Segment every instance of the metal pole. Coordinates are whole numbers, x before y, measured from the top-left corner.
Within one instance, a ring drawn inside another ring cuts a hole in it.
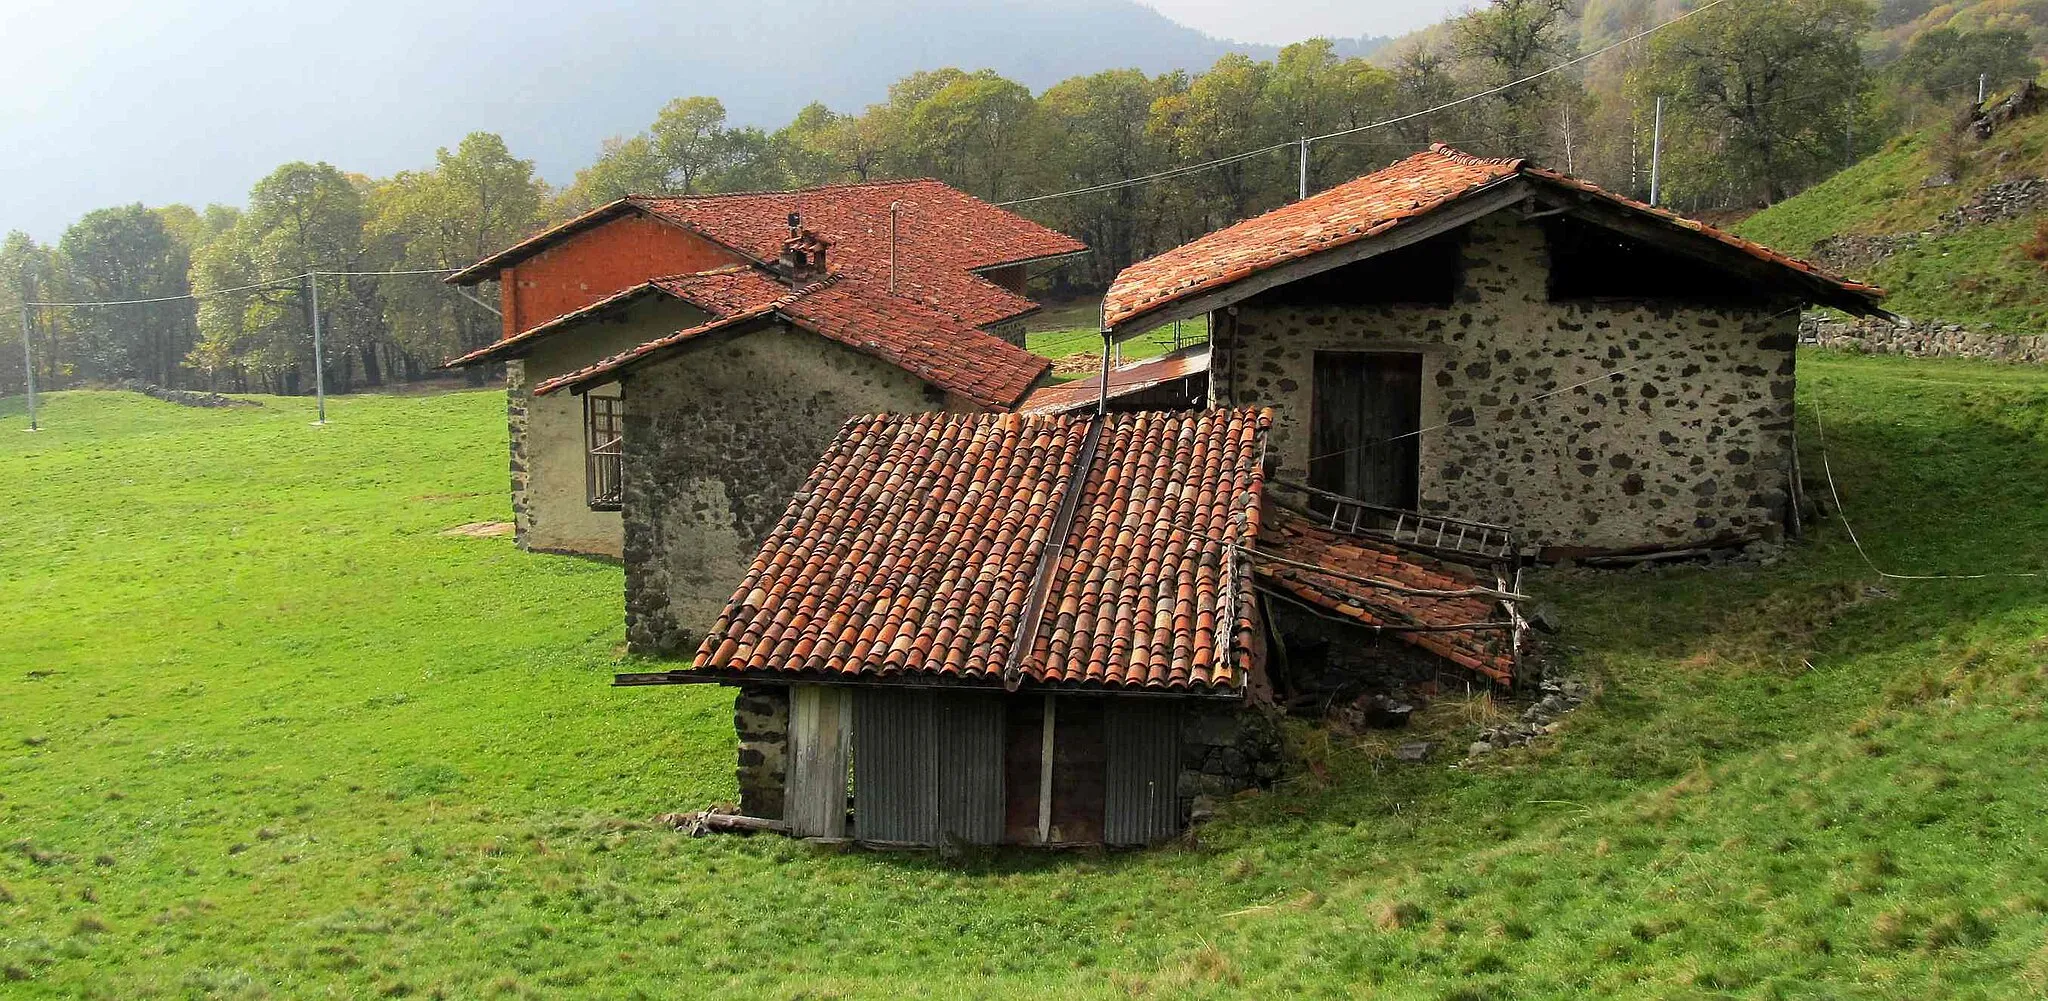
[[[1106,415],[1109,383],[1111,371],[1111,353],[1113,349],[1113,335],[1106,325],[1102,328],[1103,350],[1098,397],[1097,416]]]
[[[318,296],[317,272],[309,272],[307,278],[310,298],[316,390],[317,424],[322,425],[326,424],[324,390],[324,366]]]
[[[1298,199],[1305,200],[1308,196],[1309,154],[1309,140],[1304,134],[1299,138],[1299,168]]]
[[[1655,206],[1659,205],[1661,192],[1661,145],[1664,98],[1660,96],[1656,100],[1654,122],[1649,204]]]
[[[1854,118],[1855,106],[1852,102],[1846,106],[1845,111],[1846,124],[1845,135],[1845,167],[1854,164],[1856,159],[1854,153]]]
[[[1987,74],[1980,74],[1977,100],[1977,104],[1981,107],[1985,102],[1987,97]]]
[[[24,292],[20,309],[25,380],[29,421],[29,432],[38,431],[36,392],[33,367],[34,363],[31,342],[31,321],[29,301],[32,296],[33,280],[24,284]]]

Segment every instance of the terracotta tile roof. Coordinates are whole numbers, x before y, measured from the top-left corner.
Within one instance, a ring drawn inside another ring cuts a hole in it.
[[[923,414],[856,418],[847,424],[792,503],[700,648],[690,672],[717,675],[919,677],[998,686],[1015,653],[1043,556],[1091,432],[1091,420],[1049,416]],[[1246,409],[1195,413],[1112,415],[1103,422],[1094,461],[1081,481],[1070,529],[1060,540],[1038,625],[1015,662],[1023,683],[1234,694],[1242,691],[1260,667],[1248,561],[1231,553],[1257,536],[1262,459],[1271,412]]]
[[[1345,577],[1385,581],[1416,590],[1457,591],[1496,585],[1470,569],[1411,553],[1388,544],[1328,530],[1292,509],[1267,503],[1257,551],[1297,564],[1333,569],[1346,576],[1337,576],[1266,559],[1254,561],[1260,585],[1364,626],[1419,626],[1442,627],[1511,621],[1498,601],[1488,597],[1437,598],[1408,595],[1371,587]],[[1503,685],[1513,681],[1515,663],[1511,630],[1494,629],[1433,632],[1396,632],[1398,638]]]
[[[446,362],[441,367],[449,370],[523,355],[539,341],[575,326],[578,322],[623,307],[657,292],[679,298],[711,313],[714,319],[754,308],[787,294],[790,290],[765,271],[750,265],[738,265],[700,273],[657,278],[617,292],[593,303]]]
[[[777,299],[757,301],[762,290],[738,282],[718,290],[731,293],[733,305],[753,303],[738,311],[649,342],[535,386],[536,396],[609,380],[626,369],[681,347],[710,334],[773,317],[892,363],[929,383],[990,408],[1007,409],[1015,405],[1050,368],[1050,362],[930,307],[883,292],[853,278],[832,278],[792,292],[784,288]],[[714,293],[698,287],[691,294],[711,297]]]
[[[788,235],[787,215],[799,213],[803,226],[829,242],[828,264],[834,272],[887,282],[889,267],[889,206],[900,203],[897,240],[898,294],[934,306],[972,325],[982,326],[1036,310],[1036,304],[972,273],[998,266],[1086,251],[1078,241],[933,179],[917,179],[830,186],[792,191],[721,194],[691,197],[633,196],[594,211],[510,248],[448,279],[459,284],[479,281],[567,236],[603,223],[626,211],[640,211],[691,230],[764,264],[776,260]]]
[[[1110,374],[1108,398],[1114,400],[1146,391],[1176,380],[1206,374],[1209,369],[1209,346],[1202,344],[1113,370]],[[1100,373],[1081,379],[1041,387],[1031,392],[1018,407],[1019,412],[1027,414],[1061,414],[1095,407],[1102,396]]]
[[[1113,282],[1104,302],[1104,321],[1121,330],[1134,320],[1195,296],[1215,291],[1265,271],[1390,231],[1486,189],[1520,178],[1602,198],[1799,273],[1873,308],[1883,290],[1830,275],[1818,268],[1705,225],[1602,190],[1586,182],[1527,165],[1522,159],[1482,159],[1439,144],[1376,172],[1200,238],[1125,269]]]

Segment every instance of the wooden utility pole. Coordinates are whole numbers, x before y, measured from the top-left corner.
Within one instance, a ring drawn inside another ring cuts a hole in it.
[[[1659,205],[1660,201],[1662,124],[1663,118],[1664,98],[1660,96],[1656,100],[1654,117],[1649,202],[1653,207]]]
[[[324,390],[324,365],[318,294],[318,272],[309,272],[307,276],[313,345],[316,392],[317,426],[326,424]]]

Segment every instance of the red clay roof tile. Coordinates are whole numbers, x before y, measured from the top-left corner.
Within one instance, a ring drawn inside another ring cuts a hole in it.
[[[1037,305],[973,273],[981,270],[1086,251],[1080,242],[936,180],[912,179],[829,186],[791,191],[740,193],[685,197],[633,196],[600,208],[513,246],[449,278],[452,283],[469,284],[489,278],[565,237],[602,224],[627,211],[642,212],[693,231],[764,264],[776,260],[788,235],[787,215],[799,213],[803,226],[829,242],[827,261],[832,271],[887,283],[890,257],[890,204],[900,204],[896,245],[898,295],[931,305],[973,326],[983,326],[1035,310]]]
[[[1221,693],[1240,693],[1258,667],[1251,574],[1234,548],[1256,538],[1268,411],[1238,410],[1179,414],[1114,415],[1105,420],[1095,461],[1077,488],[1073,482],[1091,421],[1051,416],[924,414],[859,418],[847,424],[758,554],[749,573],[700,647],[691,670],[711,674],[927,676],[985,685],[999,685],[1023,624],[1041,554],[1067,490],[1079,489],[1077,512],[1060,550],[1042,617],[1018,663],[1025,681],[1036,684]]]
[[[1104,301],[1104,323],[1125,330],[1138,319],[1189,298],[1223,288],[1270,269],[1381,234],[1484,190],[1519,177],[1597,197],[1658,219],[1834,287],[1851,298],[1872,304],[1884,294],[1879,288],[1839,278],[1813,266],[1683,217],[1604,191],[1584,181],[1527,165],[1522,159],[1486,159],[1438,144],[1381,170],[1202,237],[1125,269],[1114,281]]]
[[[698,273],[657,278],[623,290],[591,304],[444,363],[441,367],[449,369],[522,356],[541,340],[568,329],[580,321],[625,306],[657,292],[667,294],[706,310],[715,319],[758,307],[789,293],[789,288],[761,269],[750,265],[737,265]]]
[[[684,298],[730,294],[728,305],[745,307],[700,325],[637,346],[535,386],[536,396],[610,380],[623,371],[709,335],[773,316],[893,364],[929,383],[991,408],[1006,409],[1015,405],[1050,368],[1050,362],[928,306],[888,294],[853,278],[833,278],[791,292],[775,285],[781,296],[761,301],[767,289],[738,283],[722,285],[714,292],[699,288],[675,291]],[[663,279],[649,284],[670,292]]]

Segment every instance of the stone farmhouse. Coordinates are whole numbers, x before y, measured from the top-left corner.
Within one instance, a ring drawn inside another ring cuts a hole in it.
[[[1877,316],[1882,293],[1701,224],[1516,159],[1482,159],[1439,145],[1377,172],[1191,242],[1122,272],[1106,295],[1105,324],[1119,340],[1182,317],[1210,317],[1209,404],[1272,407],[1272,486],[1363,524],[1416,539],[1414,513],[1512,527],[1522,543],[1551,558],[1730,546],[1796,532],[1799,477],[1794,440],[1795,349],[1801,310],[1812,303]]]
[[[531,550],[627,557],[686,592],[695,581],[709,581],[696,626],[707,623],[810,461],[849,415],[877,410],[1000,409],[1016,403],[1043,373],[1043,364],[1022,351],[1022,318],[1040,308],[1023,294],[1030,269],[1086,250],[1076,241],[932,180],[905,180],[764,193],[621,199],[534,236],[448,278],[459,287],[496,281],[504,332],[499,342],[448,363],[450,367],[504,363],[507,370],[513,507],[518,544]],[[689,436],[661,442],[663,460],[687,472],[667,508],[692,512],[694,527],[646,535],[629,555],[623,510],[635,424]],[[644,353],[641,346],[722,319],[734,322]],[[609,358],[603,381],[575,380],[573,392],[553,392],[566,374],[591,372]],[[673,629],[666,621],[635,631],[658,647]],[[701,561],[657,567],[668,553],[702,551]],[[638,409],[626,399],[627,372],[647,395]],[[814,285],[826,286],[797,302],[777,303]],[[993,373],[977,380],[961,374],[976,367]],[[660,616],[652,597],[640,609]]]
[[[1123,271],[1104,299],[1104,346],[1178,319],[1207,315],[1212,343],[1067,384],[1046,383],[1046,366],[934,297],[901,296],[874,275],[838,270],[839,244],[790,217],[775,256],[642,281],[507,339],[489,356],[533,360],[548,342],[605,344],[603,357],[515,376],[515,404],[612,391],[624,400],[621,478],[629,640],[641,652],[697,651],[689,661],[618,675],[619,685],[719,684],[734,687],[741,811],[754,826],[890,846],[1146,844],[1181,831],[1203,804],[1278,775],[1274,706],[1320,701],[1369,674],[1391,688],[1448,673],[1503,687],[1529,680],[1533,645],[1518,578],[1527,559],[1685,550],[1780,538],[1798,525],[1792,401],[1798,312],[1813,303],[1879,316],[1881,292],[1549,170],[1436,147],[1347,184],[1204,237]]]

